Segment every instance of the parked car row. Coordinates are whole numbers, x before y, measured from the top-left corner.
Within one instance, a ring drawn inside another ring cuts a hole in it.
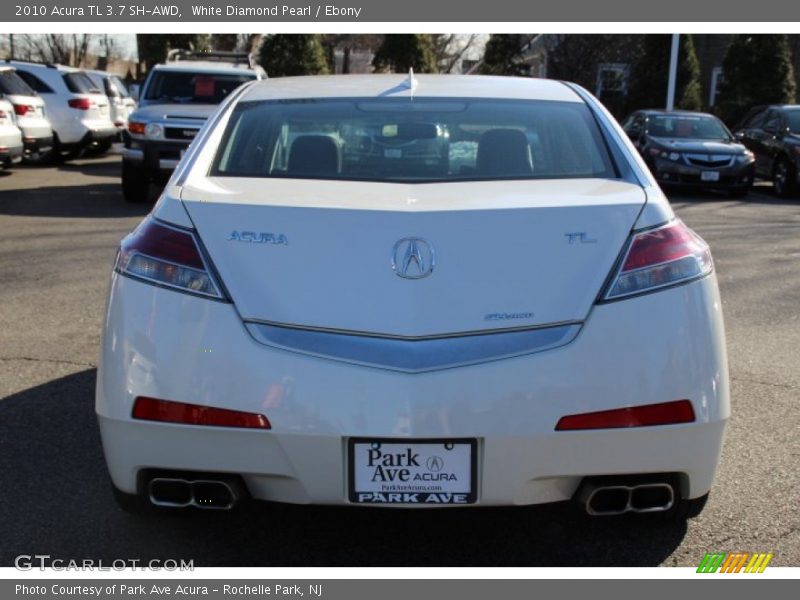
[[[733,133],[714,115],[692,111],[640,110],[633,113],[623,121],[622,126],[662,187],[677,189],[704,189],[723,190],[734,196],[746,196],[756,178],[772,181],[776,196],[783,197],[794,195],[800,187],[800,105],[759,106],[751,110]]]
[[[128,114],[135,109],[135,103],[119,77],[100,71],[90,71],[54,64],[12,60],[6,59],[0,66],[0,115],[0,162],[5,167],[25,159],[33,163],[74,158],[86,151],[101,153],[107,151],[126,127]]]

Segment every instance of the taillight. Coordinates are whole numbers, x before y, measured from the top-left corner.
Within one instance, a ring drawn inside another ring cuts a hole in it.
[[[14,108],[15,113],[19,116],[25,116],[29,112],[34,112],[35,108],[32,105],[16,104],[15,103]]]
[[[609,300],[625,297],[689,281],[708,274],[713,270],[713,263],[708,245],[679,219],[666,225],[635,234],[630,244],[622,265],[610,285],[604,299]]]
[[[204,261],[193,232],[189,230],[180,229],[160,223],[148,217],[130,234],[122,241],[115,265],[116,270],[123,274],[186,292],[220,299],[224,297]]]
[[[556,431],[640,427],[694,422],[695,418],[693,407],[689,400],[679,400],[677,401],[646,405],[566,416],[561,418],[555,427]]]
[[[146,397],[137,397],[134,403],[132,414],[133,419],[183,424],[244,428],[270,429],[271,425],[267,417],[261,414],[164,400]]]
[[[89,110],[92,105],[90,98],[73,98],[68,100],[68,105],[72,108],[83,110]]]
[[[134,122],[129,122],[128,127],[128,131],[133,134],[144,135],[146,127],[146,123]]]

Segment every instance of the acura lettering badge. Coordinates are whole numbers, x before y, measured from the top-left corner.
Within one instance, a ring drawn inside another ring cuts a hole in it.
[[[428,242],[421,238],[409,237],[400,240],[394,245],[391,263],[393,271],[400,277],[410,279],[420,279],[429,276],[434,269],[435,263],[434,250]]]

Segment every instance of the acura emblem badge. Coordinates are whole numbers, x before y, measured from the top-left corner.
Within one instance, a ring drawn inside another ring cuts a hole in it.
[[[395,243],[392,254],[391,264],[393,270],[398,276],[408,279],[421,279],[431,274],[435,265],[435,258],[433,248],[426,240],[414,237],[410,237],[402,239]]]

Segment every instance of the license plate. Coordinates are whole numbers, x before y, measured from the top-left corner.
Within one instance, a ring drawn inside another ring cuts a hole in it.
[[[411,441],[376,439],[351,438],[348,442],[349,470],[349,498],[351,502],[360,504],[457,505],[470,504],[476,502],[476,468],[477,442],[473,439],[443,439]]]
[[[708,182],[714,182],[719,181],[719,172],[715,171],[702,171],[701,174],[701,181]]]

